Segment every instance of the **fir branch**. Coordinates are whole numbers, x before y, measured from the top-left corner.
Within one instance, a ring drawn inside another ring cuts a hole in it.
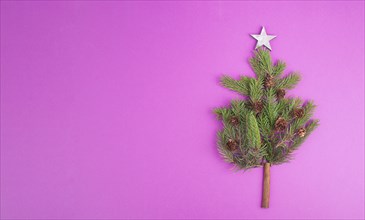
[[[279,102],[280,105],[284,105],[280,107],[280,112],[283,117],[287,119],[292,119],[292,113],[294,109],[299,107],[302,105],[303,101],[299,98],[292,98],[288,99],[284,99]]]
[[[224,133],[223,131],[219,131],[217,135],[218,137],[218,151],[222,157],[223,157],[226,162],[232,163],[234,162],[233,157],[233,153],[226,148],[226,143],[227,139],[225,138]]]
[[[281,139],[274,147],[274,148],[283,147],[287,147],[288,143],[292,141],[293,141],[294,134],[286,133]]]
[[[261,144],[260,130],[259,129],[255,116],[251,111],[246,117],[246,128],[245,130],[246,134],[246,138],[248,141],[248,147],[256,148],[260,148]]]
[[[316,105],[314,105],[313,101],[308,101],[303,107],[304,113],[302,117],[294,120],[292,125],[295,130],[300,128],[300,127],[304,126],[307,122],[312,116],[316,107]]]
[[[299,147],[307,138],[319,125],[319,120],[316,119],[314,120],[309,121],[305,127],[306,131],[306,133],[304,137],[297,137],[294,141],[292,146],[290,147],[294,150],[298,149]]]
[[[257,121],[260,131],[261,135],[265,138],[267,138],[271,135],[272,131],[272,125],[271,125],[269,120],[267,116],[263,114],[262,114],[257,117]]]
[[[299,74],[295,73],[292,73],[283,78],[278,80],[277,87],[283,89],[290,89],[294,88],[296,84],[300,81],[301,78]]]
[[[246,109],[246,105],[244,101],[242,100],[232,100],[231,103],[231,108],[234,115],[238,117],[243,116],[247,113],[248,109],[247,107]]]
[[[275,93],[274,89],[268,89],[266,93],[266,97],[264,110],[263,112],[265,116],[266,116],[271,128],[272,129],[278,116],[277,105],[276,101],[275,103],[276,98],[275,97]]]
[[[257,76],[258,77],[265,77],[265,75],[270,74],[272,74],[272,68],[273,70],[272,63],[270,53],[268,50],[261,48],[257,50],[254,55],[249,61],[252,68]]]
[[[259,80],[254,79],[250,79],[249,83],[248,84],[249,91],[248,94],[249,97],[252,102],[256,102],[260,100],[263,94],[263,89],[262,85]]]
[[[249,77],[241,77],[240,80],[236,80],[229,76],[223,76],[221,79],[221,84],[225,87],[231,90],[239,93],[239,94],[247,96],[249,91],[248,86]]]
[[[213,111],[217,117],[217,119],[221,120],[223,118],[223,114],[227,114],[225,113],[229,110],[228,109],[224,107],[219,107],[221,108],[217,108],[213,109]]]
[[[300,146],[307,138],[319,125],[319,120],[310,120],[305,127],[306,131],[306,133],[304,137],[296,136],[293,137],[293,139],[287,149],[285,149],[280,153],[281,152],[276,152],[276,156],[273,160],[272,162],[275,164],[281,164],[287,162],[288,162],[293,159],[293,152],[299,148]]]
[[[273,68],[272,75],[277,77],[281,75],[284,71],[286,67],[286,64],[282,61],[279,60],[274,66]]]

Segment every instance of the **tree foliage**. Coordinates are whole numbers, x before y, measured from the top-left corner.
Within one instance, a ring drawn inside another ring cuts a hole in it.
[[[238,169],[247,169],[260,166],[265,162],[276,164],[280,164],[291,160],[294,152],[305,140],[319,124],[319,120],[311,119],[315,108],[314,102],[310,101],[305,102],[298,98],[285,97],[285,91],[294,88],[300,80],[300,75],[297,73],[291,73],[283,76],[286,65],[283,61],[272,63],[270,52],[261,48],[255,51],[254,55],[250,60],[250,64],[257,77],[251,77],[243,76],[238,79],[234,79],[228,75],[221,78],[221,85],[242,95],[244,98],[240,100],[233,100],[228,107],[215,108],[214,112],[223,123],[224,128],[218,132],[218,149],[220,153],[227,162],[235,164]]]

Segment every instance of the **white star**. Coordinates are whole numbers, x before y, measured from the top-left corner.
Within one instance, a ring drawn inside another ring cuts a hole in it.
[[[258,49],[257,48],[264,45],[266,47],[270,50],[271,50],[271,47],[269,41],[275,38],[277,36],[271,35],[267,35],[266,32],[265,27],[262,27],[262,29],[260,35],[256,35],[252,34],[250,35],[257,40],[256,48],[254,49]]]

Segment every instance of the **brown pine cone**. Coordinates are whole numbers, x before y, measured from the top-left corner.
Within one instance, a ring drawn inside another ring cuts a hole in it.
[[[229,139],[227,143],[227,146],[230,151],[235,151],[237,149],[237,145],[238,145],[236,141],[232,139]]]
[[[293,110],[293,114],[295,118],[302,118],[304,115],[304,110],[301,108],[297,108]]]
[[[263,103],[261,101],[257,101],[252,103],[252,108],[255,113],[260,113],[262,111],[263,107]]]
[[[306,133],[306,129],[304,128],[300,128],[297,132],[298,136],[300,137],[304,137]]]
[[[284,131],[287,127],[288,123],[287,122],[284,118],[280,117],[279,117],[275,123],[275,130],[278,131]]]
[[[264,82],[265,88],[270,88],[274,85],[273,76],[269,75],[267,75]]]
[[[277,99],[279,100],[285,97],[286,93],[285,89],[278,89],[276,92]]]
[[[239,125],[240,121],[239,123],[239,118],[234,116],[230,118],[230,123],[234,126],[235,126]]]

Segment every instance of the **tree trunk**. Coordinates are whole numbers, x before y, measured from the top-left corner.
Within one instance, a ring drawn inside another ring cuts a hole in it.
[[[264,166],[264,176],[263,185],[262,202],[262,208],[269,208],[270,192],[270,163],[265,163]]]

